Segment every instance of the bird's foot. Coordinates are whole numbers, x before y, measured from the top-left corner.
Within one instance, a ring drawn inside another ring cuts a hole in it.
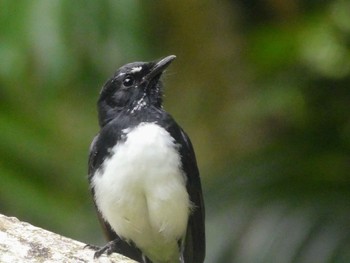
[[[90,244],[86,244],[83,248],[84,249],[88,248],[94,250],[95,250],[95,251],[100,249],[100,247],[95,245]]]
[[[92,249],[96,251],[94,254],[94,258],[99,258],[102,254],[106,252],[107,255],[109,255],[113,253],[118,251],[117,246],[118,241],[119,243],[119,239],[116,239],[109,242],[104,246],[103,247],[99,247],[94,245],[87,244],[84,248],[88,248]]]

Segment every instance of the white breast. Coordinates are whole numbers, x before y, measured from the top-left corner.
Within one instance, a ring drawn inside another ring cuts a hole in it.
[[[104,162],[103,168],[98,170],[93,178],[96,203],[101,213],[105,219],[120,236],[132,241],[151,259],[155,262],[178,262],[179,255],[177,245],[177,241],[185,234],[190,208],[190,203],[185,180],[181,167],[181,161],[174,140],[166,130],[154,123],[142,123],[127,133],[125,141],[118,144],[111,150],[111,157]]]

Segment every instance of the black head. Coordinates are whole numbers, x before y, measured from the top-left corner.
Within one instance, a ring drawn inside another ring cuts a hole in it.
[[[149,106],[162,107],[162,85],[160,79],[163,72],[176,57],[171,55],[156,61],[148,62],[136,62],[127,64],[118,69],[112,78],[108,80],[102,88],[98,102],[99,118],[100,125],[103,126],[116,116],[120,112],[124,111],[131,114],[141,110],[145,107]]]

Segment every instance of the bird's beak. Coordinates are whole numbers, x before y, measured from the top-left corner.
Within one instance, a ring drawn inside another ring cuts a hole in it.
[[[143,82],[149,82],[157,76],[160,76],[162,73],[171,63],[176,57],[175,55],[171,55],[152,63],[154,63],[154,64],[149,73],[143,78]]]

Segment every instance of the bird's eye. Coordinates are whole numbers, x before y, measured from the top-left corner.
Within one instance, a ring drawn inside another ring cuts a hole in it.
[[[129,87],[133,85],[134,83],[134,78],[131,76],[126,76],[123,81],[123,85],[126,87]]]

